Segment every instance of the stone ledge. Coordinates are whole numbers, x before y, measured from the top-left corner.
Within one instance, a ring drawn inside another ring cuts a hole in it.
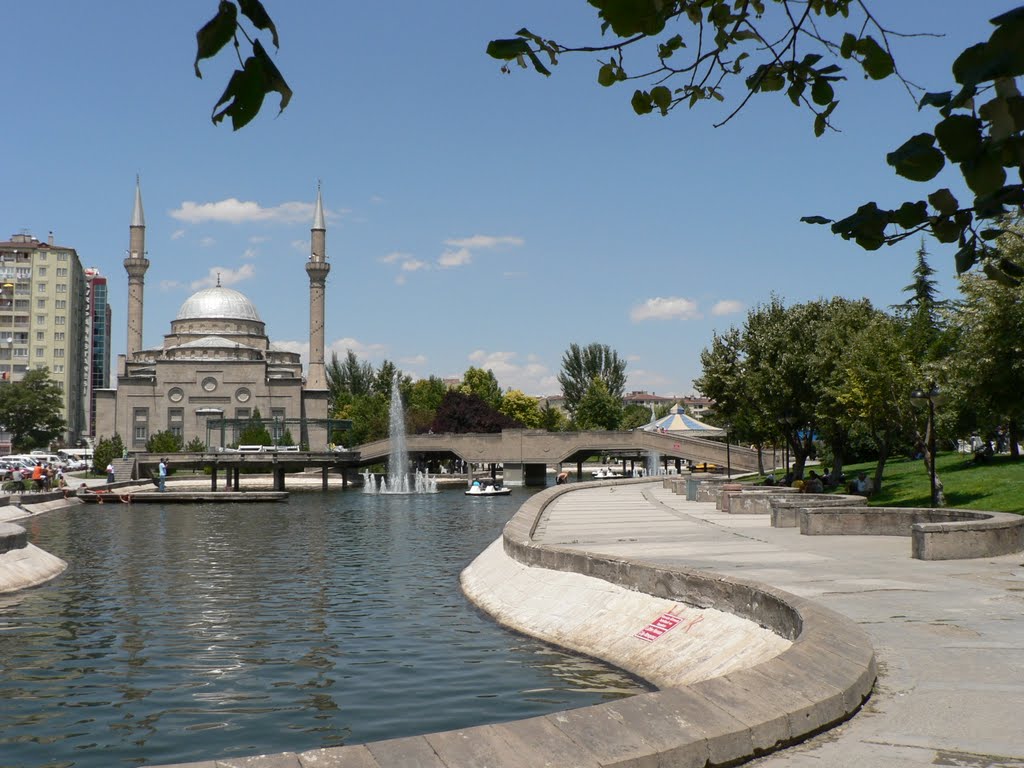
[[[795,496],[775,496],[767,498],[771,519],[771,527],[782,528],[799,527],[800,523],[799,513],[803,509],[826,507],[866,507],[867,501],[866,497],[842,494],[799,494]]]
[[[837,507],[801,509],[799,513],[800,531],[802,535],[871,535],[912,537],[912,558],[926,560],[966,559],[997,556],[1024,551],[1024,516],[1007,513],[930,508],[864,507]]]

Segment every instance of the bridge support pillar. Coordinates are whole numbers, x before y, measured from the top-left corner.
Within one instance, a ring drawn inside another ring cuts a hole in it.
[[[513,486],[542,486],[547,484],[547,468],[545,464],[527,463],[519,463],[504,461],[503,480],[504,485]]]
[[[218,468],[216,464],[212,464],[211,467],[211,491],[217,491],[217,482]]]

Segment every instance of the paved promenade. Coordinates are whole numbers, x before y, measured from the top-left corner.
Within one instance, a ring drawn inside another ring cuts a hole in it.
[[[921,561],[910,558],[910,539],[897,537],[801,536],[798,529],[772,529],[765,515],[730,515],[715,511],[713,504],[690,502],[654,484],[577,491],[558,498],[549,506],[534,536],[539,543],[618,557],[700,569],[762,582],[813,600],[854,620],[872,639],[879,664],[879,677],[873,697],[852,720],[807,742],[754,761],[757,766],[888,768],[898,766],[1024,766],[1024,554],[962,561]]]

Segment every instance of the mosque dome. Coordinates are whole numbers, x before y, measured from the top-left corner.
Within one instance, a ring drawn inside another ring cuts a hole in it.
[[[218,285],[214,287],[201,290],[189,297],[182,305],[175,320],[216,319],[226,319],[262,322],[257,310],[247,297],[238,291]]]

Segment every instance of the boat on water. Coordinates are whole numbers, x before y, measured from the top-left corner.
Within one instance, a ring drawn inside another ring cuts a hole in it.
[[[508,495],[512,492],[510,487],[491,485],[484,486],[478,483],[474,483],[469,489],[464,492],[464,495],[471,496],[495,496]]]

